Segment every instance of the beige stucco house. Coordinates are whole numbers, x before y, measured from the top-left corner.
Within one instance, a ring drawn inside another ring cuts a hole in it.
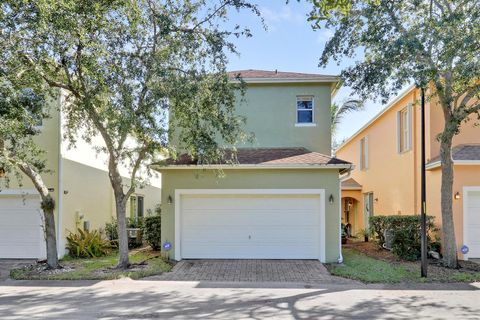
[[[184,156],[154,167],[162,174],[162,240],[173,245],[171,257],[177,260],[188,258],[205,258],[306,259],[317,259],[323,262],[335,262],[341,257],[340,238],[340,174],[352,168],[350,163],[331,157],[331,138],[330,111],[331,99],[339,84],[338,77],[310,74],[255,70],[231,71],[232,81],[236,74],[240,74],[247,86],[244,102],[238,99],[237,112],[247,118],[245,131],[255,133],[255,143],[236,146],[238,150],[238,164],[230,165],[219,163],[208,165],[198,165],[197,160]],[[215,174],[221,168],[225,177],[220,178]]]
[[[46,152],[47,167],[51,172],[42,175],[56,203],[55,216],[59,256],[65,255],[65,238],[69,231],[75,232],[78,227],[83,227],[85,222],[93,229],[103,228],[115,215],[115,210],[113,194],[107,173],[106,156],[98,153],[88,144],[79,138],[75,148],[69,148],[69,142],[63,138],[63,115],[60,110],[63,102],[61,95],[57,100],[51,102],[49,109],[50,118],[44,120],[40,126],[41,134],[36,138],[39,144]],[[20,186],[15,178],[11,177],[11,181],[7,187],[4,178],[0,178],[0,233],[2,237],[0,244],[0,258],[34,258],[41,259],[46,257],[42,226],[42,214],[40,210],[40,197],[27,177],[23,178]],[[159,176],[151,179],[149,186],[143,189],[137,189],[127,205],[127,215],[134,217],[146,214],[148,209],[154,209],[156,205],[160,203],[161,182]],[[101,146],[101,139],[93,139],[93,145]]]
[[[420,214],[420,164],[421,158],[420,141],[420,91],[412,86],[399,95],[376,116],[357,132],[338,147],[336,156],[355,164],[355,169],[342,180],[342,221],[346,224],[350,224],[354,235],[367,225],[369,215]],[[474,118],[470,122],[463,123],[460,132],[454,139],[453,149],[454,171],[454,198],[453,202],[454,220],[458,250],[465,244],[469,249],[469,253],[462,258],[480,258],[480,188],[480,130]],[[441,227],[440,189],[441,185],[441,166],[439,156],[440,144],[436,137],[443,129],[444,122],[442,111],[436,100],[426,102],[427,214],[434,216],[437,224]]]

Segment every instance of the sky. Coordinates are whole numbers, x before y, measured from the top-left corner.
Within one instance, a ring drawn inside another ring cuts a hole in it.
[[[354,63],[354,60],[344,60],[339,64],[332,62],[324,68],[318,68],[318,62],[326,42],[333,34],[332,30],[324,29],[314,31],[307,20],[307,16],[311,8],[310,4],[293,0],[286,4],[284,0],[257,0],[252,2],[258,5],[264,19],[267,29],[263,27],[260,19],[251,13],[243,12],[232,12],[230,16],[231,22],[248,26],[254,37],[235,39],[235,44],[241,56],[229,55],[229,70],[258,69],[312,73],[339,75],[342,69]],[[337,130],[335,139],[340,142],[352,135],[378,113],[383,107],[380,102],[366,101],[365,110],[349,114],[344,117]],[[352,90],[344,86],[337,94],[334,101],[341,103],[352,94]]]

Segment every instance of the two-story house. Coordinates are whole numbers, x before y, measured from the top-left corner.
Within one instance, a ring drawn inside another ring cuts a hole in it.
[[[411,86],[397,97],[376,116],[335,150],[337,156],[355,164],[355,169],[342,180],[342,221],[351,226],[353,235],[368,224],[368,217],[374,215],[420,214],[420,198],[421,138],[420,90]],[[480,241],[477,237],[480,233],[480,129],[476,125],[475,117],[469,122],[463,123],[460,132],[454,139],[452,154],[454,165],[454,188],[453,200],[454,220],[458,250],[465,244],[469,249],[469,253],[462,258],[480,257]],[[436,224],[441,228],[441,183],[440,144],[436,136],[443,130],[444,123],[442,109],[434,98],[426,102],[426,150],[427,214],[434,216]]]
[[[58,99],[52,99],[48,110],[51,116],[44,120],[39,126],[41,133],[35,138],[38,144],[45,152],[47,168],[50,172],[42,175],[56,203],[55,214],[58,250],[59,256],[63,256],[65,252],[66,237],[69,232],[75,232],[77,228],[83,228],[84,224],[91,229],[103,228],[115,215],[115,204],[111,185],[108,176],[106,162],[107,158],[105,154],[98,154],[91,145],[101,146],[103,141],[99,138],[93,140],[92,144],[87,143],[79,138],[74,148],[69,148],[69,141],[64,138],[64,114],[60,111],[64,100],[61,94]],[[20,184],[13,175],[9,177],[0,177],[0,234],[2,239],[0,243],[0,258],[31,258],[42,259],[46,257],[45,245],[40,198],[32,183],[27,177],[23,177]],[[127,205],[127,215],[134,217],[142,216],[150,209],[154,209],[156,205],[160,203],[161,184],[160,177],[155,177],[150,180],[150,185],[142,189],[137,189]],[[127,171],[122,174],[128,178]],[[10,184],[5,182],[9,178]]]
[[[340,256],[340,184],[339,175],[352,167],[350,163],[331,157],[331,146],[330,111],[331,99],[339,84],[339,77],[310,74],[254,70],[244,70],[230,72],[232,80],[239,73],[247,85],[244,102],[239,101],[235,112],[246,117],[245,131],[255,133],[255,143],[237,146],[238,163],[234,165],[216,164],[198,165],[197,160],[181,156],[171,164],[154,166],[162,175],[162,241],[172,243],[173,258],[177,260],[189,258],[216,258],[233,259],[242,258],[265,259],[317,259],[323,262],[335,262]],[[225,177],[219,178],[213,173],[217,169],[222,169]]]

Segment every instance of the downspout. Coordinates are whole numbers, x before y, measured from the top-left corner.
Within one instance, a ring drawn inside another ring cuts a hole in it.
[[[63,223],[62,217],[63,209],[63,168],[62,145],[63,138],[62,133],[62,127],[63,123],[62,118],[62,113],[63,95],[60,89],[59,101],[59,123],[58,132],[59,136],[58,151],[58,175],[57,173],[58,181],[58,201],[57,210],[58,214],[57,223],[57,251],[59,258],[64,257],[63,233],[62,227]]]

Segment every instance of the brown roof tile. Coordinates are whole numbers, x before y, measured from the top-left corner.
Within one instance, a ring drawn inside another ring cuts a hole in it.
[[[326,79],[338,80],[337,77],[338,76],[307,73],[288,72],[284,72],[275,70],[272,71],[268,70],[259,70],[250,69],[246,70],[239,70],[227,72],[232,79],[238,75],[239,75],[243,78],[250,79],[309,79],[328,80]]]
[[[480,160],[480,144],[462,144],[456,146],[452,148],[452,157],[455,162],[455,160],[466,161],[471,161]],[[435,162],[440,161],[440,156],[431,159],[429,163],[430,164]]]
[[[239,165],[263,165],[267,166],[272,165],[326,165],[348,165],[351,163],[316,152],[312,152],[304,148],[238,148],[236,154],[237,160]],[[170,159],[166,161],[166,165],[199,165],[198,160],[190,158],[188,155],[181,155],[176,160]],[[227,151],[225,159],[231,158],[231,153]],[[220,161],[217,163],[212,164],[225,164],[227,161]]]
[[[362,189],[362,185],[360,185],[357,181],[352,178],[349,178],[349,179],[342,181],[341,184],[342,189],[346,189],[344,190],[351,189]]]

